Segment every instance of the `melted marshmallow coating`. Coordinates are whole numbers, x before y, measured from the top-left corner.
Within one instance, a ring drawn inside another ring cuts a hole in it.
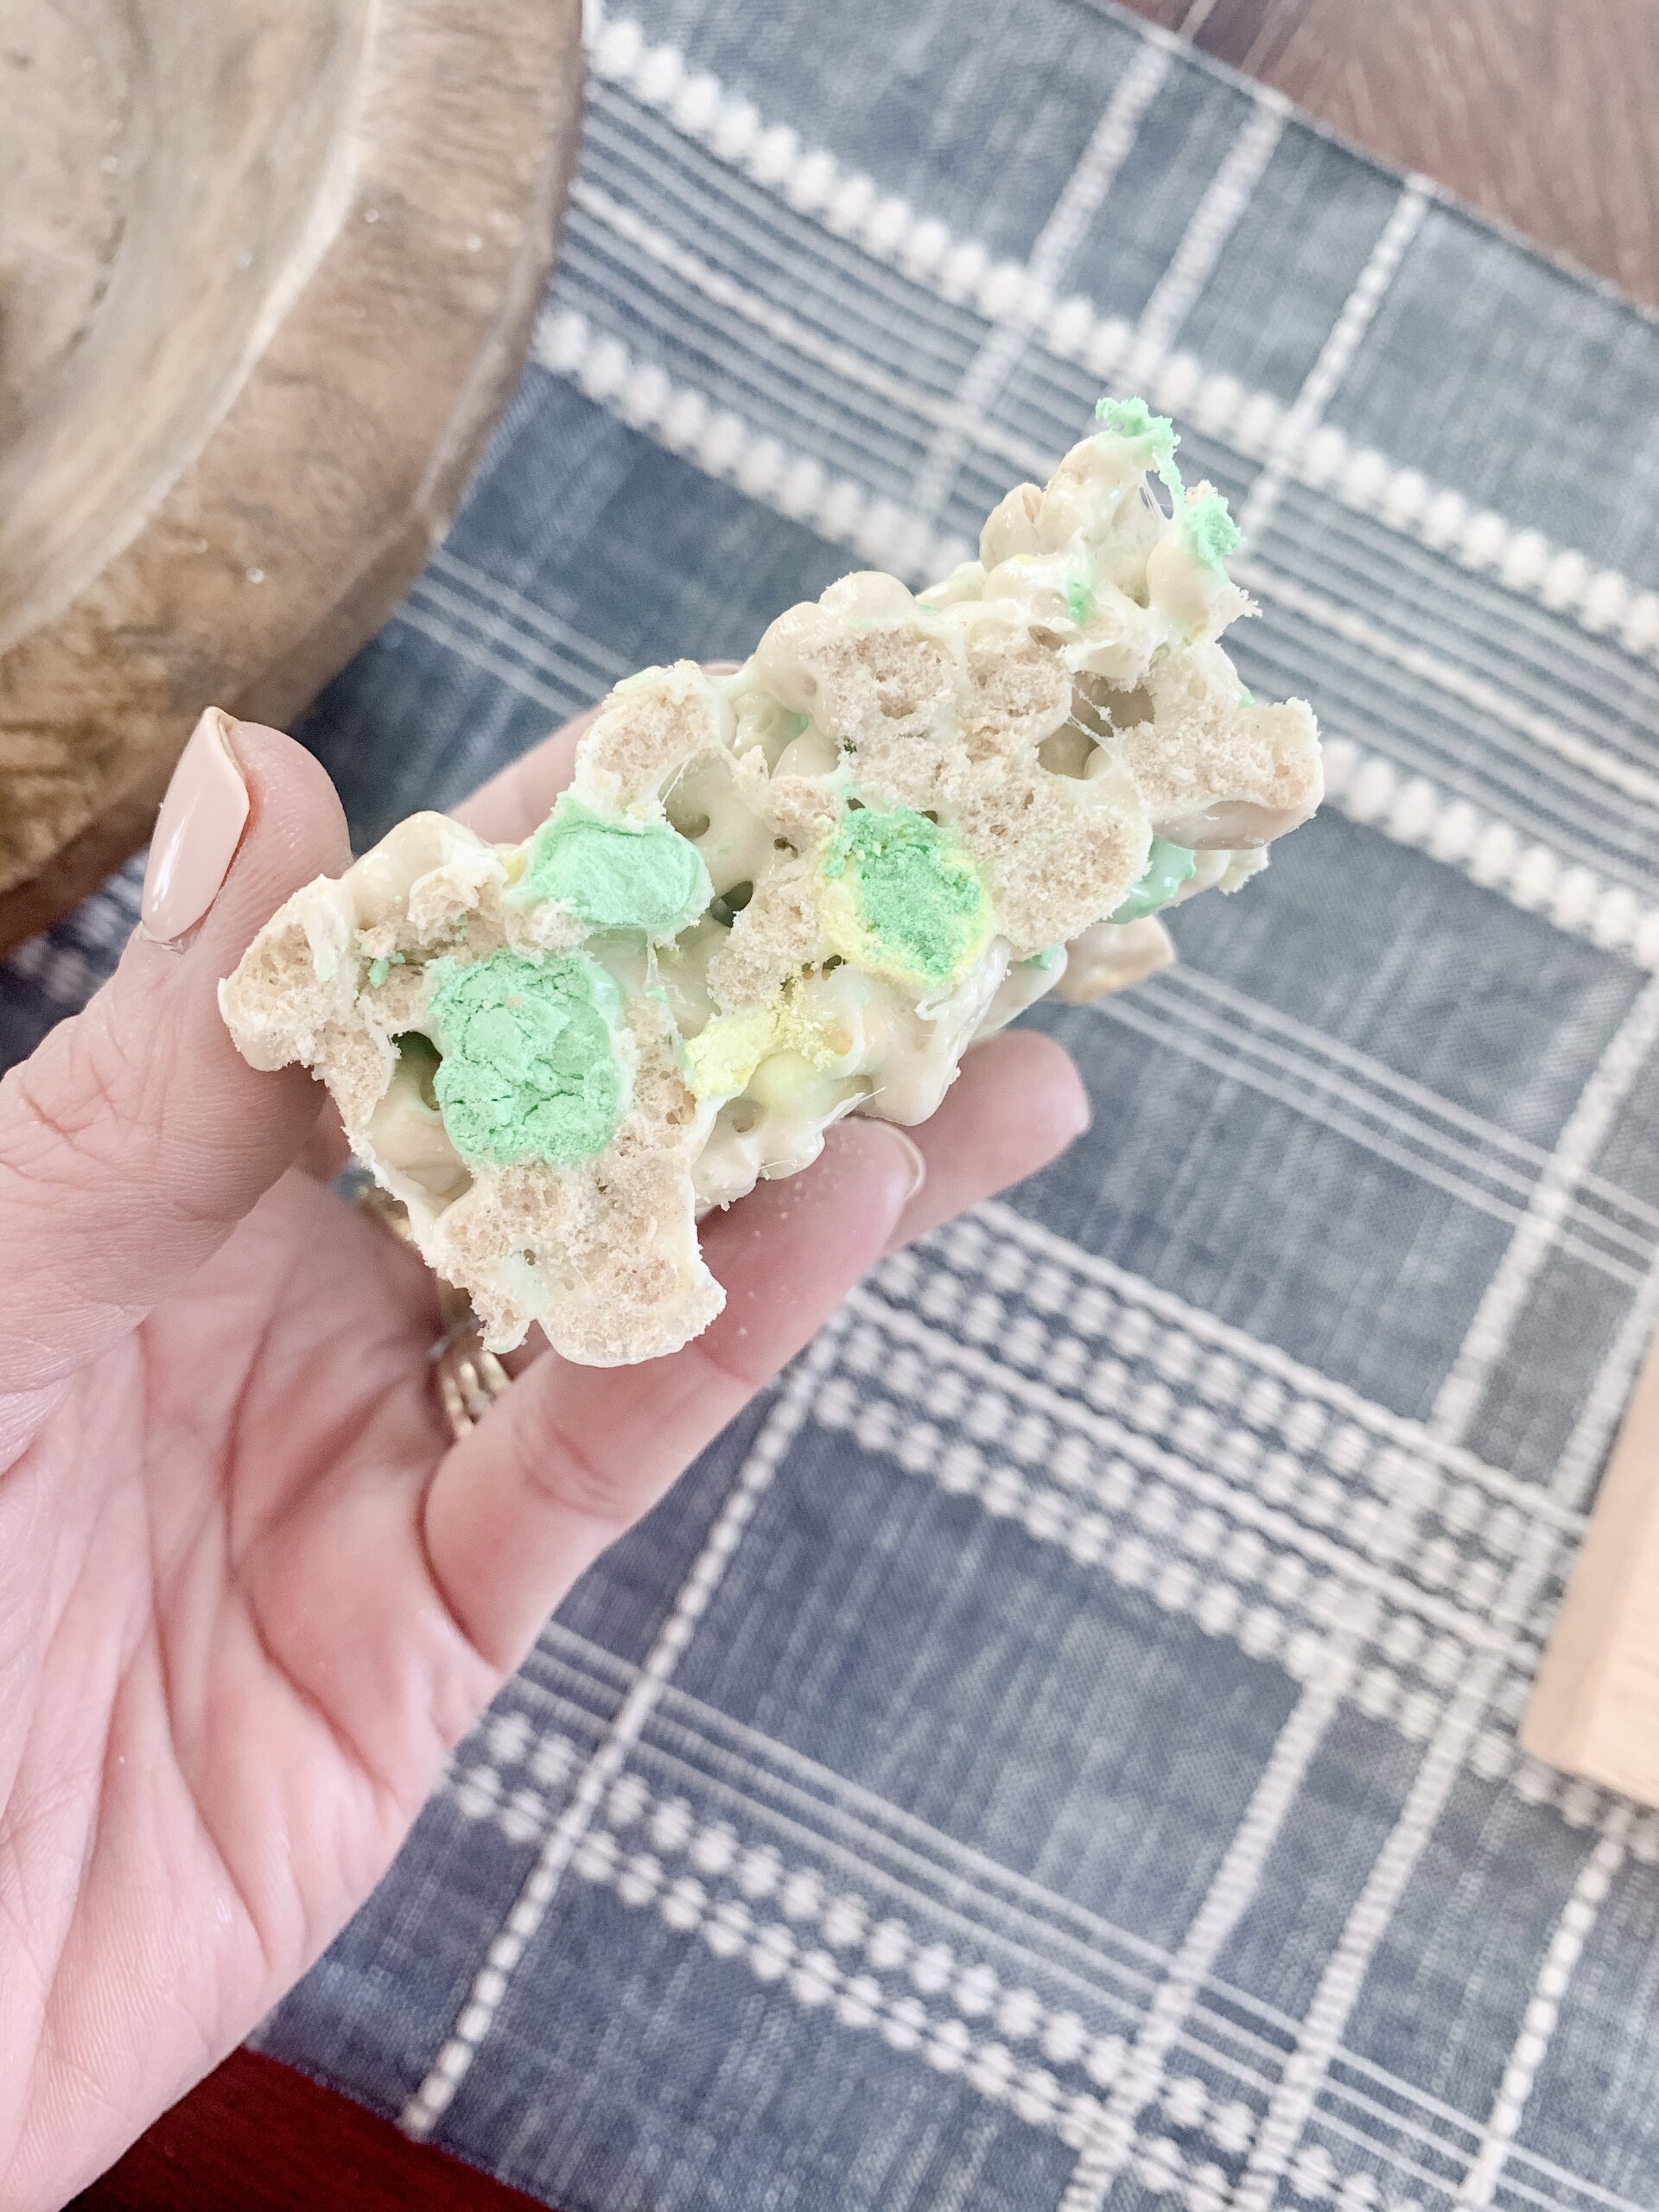
[[[1257,873],[1270,840],[1309,817],[1322,792],[1316,730],[1306,703],[1256,704],[1217,640],[1248,604],[1224,569],[1238,535],[1217,493],[1181,481],[1171,425],[1135,401],[1110,403],[1045,486],[1018,486],[987,520],[977,558],[918,596],[887,575],[852,574],[772,622],[743,669],[718,678],[684,661],[620,683],[580,742],[572,786],[523,844],[493,845],[439,814],[411,817],[338,879],[310,883],[272,917],[219,993],[232,1037],[257,1068],[302,1061],[326,1081],[357,1156],[404,1205],[428,1262],[469,1294],[492,1344],[512,1346],[534,1319],[566,1357],[606,1365],[668,1353],[708,1325],[722,1298],[698,1250],[699,1215],[811,1162],[833,1121],[854,1111],[912,1124],[934,1111],[967,1049],[1050,990],[1079,1000],[1132,984],[1173,957],[1160,910]]]

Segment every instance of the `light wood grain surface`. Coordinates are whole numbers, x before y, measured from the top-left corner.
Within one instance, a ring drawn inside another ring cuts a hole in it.
[[[1659,6],[1652,0],[1129,0],[1141,13],[1192,36],[1195,46],[1281,91],[1315,116],[1402,168],[1420,169],[1486,213],[1650,303],[1659,304]]]
[[[1541,1759],[1647,1803],[1659,1805],[1659,1344],[1655,1344],[1599,1491],[1591,1525],[1522,1731],[1522,1745]]]
[[[0,271],[0,950],[53,919],[143,841],[178,750],[205,704],[288,721],[386,615],[432,550],[523,362],[575,148],[581,79],[579,0],[81,0],[71,10],[0,0],[0,186],[9,194]]]
[[[21,431],[27,403],[71,353],[87,325],[107,281],[124,216],[121,152],[130,105],[130,58],[116,20],[27,0],[0,0],[0,452],[10,448]]]

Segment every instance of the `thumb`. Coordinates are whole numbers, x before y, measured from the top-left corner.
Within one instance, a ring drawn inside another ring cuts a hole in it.
[[[313,1121],[321,1096],[302,1070],[257,1074],[238,1055],[219,1014],[215,988],[276,906],[304,881],[344,867],[349,854],[342,811],[325,771],[287,736],[207,710],[182,754],[159,815],[144,888],[143,918],[114,975],[79,1014],[60,1024],[0,1086],[0,1390],[42,1389],[99,1351],[203,1262],[294,1158]]]

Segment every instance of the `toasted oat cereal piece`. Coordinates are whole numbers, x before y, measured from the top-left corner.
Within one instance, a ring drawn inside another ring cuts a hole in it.
[[[722,1301],[697,1246],[699,1213],[810,1164],[833,1121],[855,1111],[912,1124],[936,1109],[965,1051],[1051,989],[1079,1000],[1133,983],[1173,957],[1158,912],[1211,886],[1230,891],[1263,864],[1265,844],[1311,816],[1322,793],[1317,733],[1306,704],[1256,705],[1217,640],[1248,603],[1224,569],[1238,537],[1218,494],[1182,483],[1169,423],[1135,402],[1101,404],[1099,429],[1069,453],[1046,486],[1016,486],[986,522],[977,558],[918,596],[890,575],[853,574],[772,622],[744,668],[719,678],[684,662],[620,683],[579,744],[573,784],[524,843],[496,847],[439,814],[413,816],[340,877],[308,885],[270,919],[219,993],[232,1037],[256,1067],[304,1062],[327,1082],[356,1154],[404,1205],[429,1263],[470,1294],[492,1345],[511,1347],[534,1319],[569,1357],[607,1365],[670,1352],[705,1326]]]

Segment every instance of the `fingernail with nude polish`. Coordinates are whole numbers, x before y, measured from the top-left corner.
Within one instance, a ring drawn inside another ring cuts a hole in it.
[[[201,715],[178,762],[162,802],[149,849],[142,897],[141,926],[145,936],[160,942],[173,943],[198,924],[208,912],[229,870],[250,815],[250,796],[230,743],[231,719],[220,709],[210,707]]]
[[[910,1179],[904,1198],[904,1204],[907,1205],[919,1192],[926,1179],[926,1166],[925,1158],[918,1146],[905,1131],[893,1125],[887,1125],[887,1135],[900,1147],[906,1156]]]

